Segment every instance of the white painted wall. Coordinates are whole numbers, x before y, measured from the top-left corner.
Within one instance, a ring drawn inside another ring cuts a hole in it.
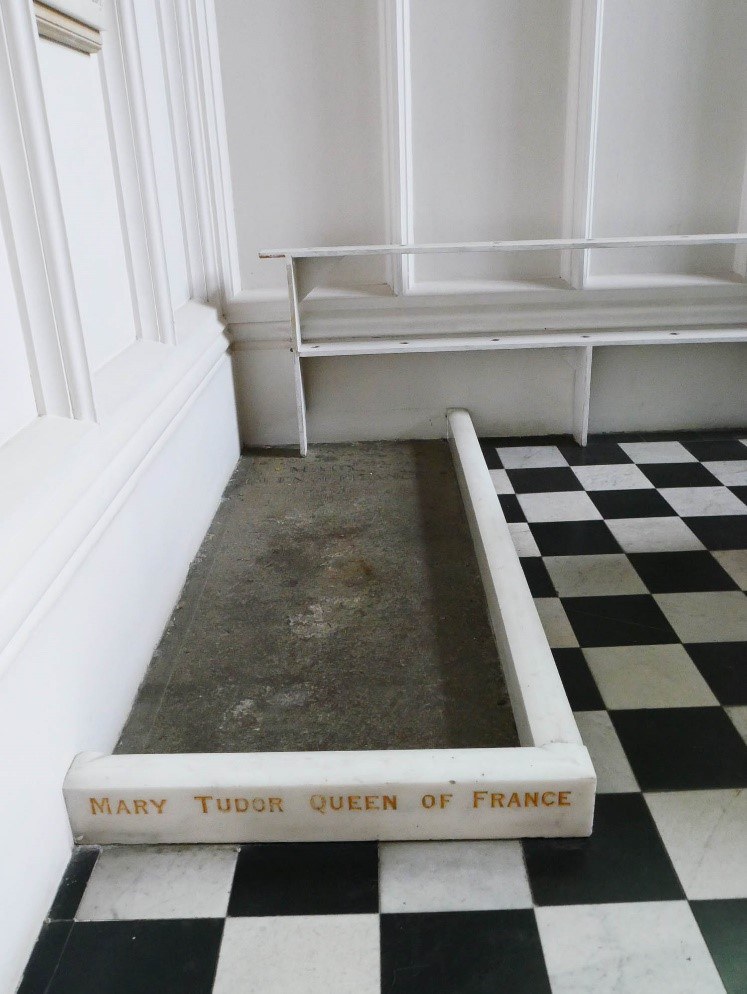
[[[242,289],[286,288],[284,264],[258,262],[258,249],[279,244],[341,244],[385,241],[388,213],[384,176],[385,160],[382,144],[384,126],[381,93],[379,4],[372,0],[219,0],[216,7],[242,284]],[[335,283],[384,282],[382,263],[368,261],[336,274]]]
[[[698,231],[737,231],[747,146],[747,4],[717,0],[614,0],[605,4],[601,68],[599,122],[593,225],[594,235],[675,234]],[[733,248],[592,253],[593,274],[648,273],[725,273],[732,268]]]
[[[4,924],[0,949],[0,991],[13,990],[68,859],[72,841],[60,788],[66,771],[77,751],[112,750],[150,657],[177,598],[188,567],[211,520],[238,453],[229,362],[224,356],[189,402],[188,408],[163,430],[160,443],[128,481],[129,492],[117,512],[79,562],[74,562],[54,599],[9,667],[0,677],[0,749],[6,758],[0,776],[3,816],[0,820],[0,918]]]
[[[22,322],[5,234],[0,224],[0,333],[3,342],[0,366],[0,446],[37,416],[37,406],[34,396]],[[0,221],[3,220],[3,194],[0,186]]]
[[[163,59],[161,26],[158,15],[158,5],[151,0],[136,0],[134,5],[143,77],[147,95],[147,109],[166,259],[173,307],[178,308],[190,298],[184,235],[170,114],[167,101]]]
[[[92,370],[98,369],[135,340],[135,326],[115,180],[99,72],[100,55],[89,56],[40,38],[38,45],[41,74],[79,306],[88,357]]]
[[[448,0],[411,0],[413,227],[415,241],[426,242],[561,237],[567,61],[570,36],[570,0],[468,0],[458,4]],[[418,256],[413,264],[416,283],[440,280],[540,280],[560,277],[559,253],[543,253],[530,255]]]
[[[205,5],[197,0],[194,22],[185,3],[176,11],[171,0],[107,0],[102,54],[88,55],[37,38],[30,2],[0,3],[0,405],[0,749],[7,762],[0,764],[0,991],[14,991],[73,846],[61,791],[64,775],[77,751],[111,749],[239,454],[236,409],[224,322],[206,302],[208,269],[213,285],[224,279],[211,237],[201,243],[200,232],[226,229],[200,129],[219,130],[205,103],[189,122],[181,105],[178,129],[170,126],[186,72],[193,81],[208,78]],[[160,30],[164,12],[170,16],[172,89],[165,90]],[[175,161],[193,195],[179,198]],[[145,85],[145,104],[133,98],[137,80]],[[187,232],[192,250],[189,279],[186,266]],[[145,196],[155,174],[156,197]],[[141,31],[119,30],[135,22]]]
[[[747,427],[747,343],[724,345],[686,345],[607,348],[595,350],[592,375],[590,423],[597,432],[691,430],[728,427]]]

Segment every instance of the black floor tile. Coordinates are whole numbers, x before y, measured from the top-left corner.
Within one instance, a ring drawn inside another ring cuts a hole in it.
[[[506,471],[509,479],[517,494],[529,493],[574,491],[583,490],[583,486],[569,467],[550,467],[544,468],[510,469]]]
[[[75,923],[46,994],[184,994],[210,994],[214,979],[223,927],[223,919],[190,919],[186,920],[117,921]]]
[[[307,915],[374,913],[378,912],[378,846],[373,843],[289,843],[251,844],[242,846],[238,859],[228,910],[228,916]]]
[[[489,469],[498,469],[503,467],[494,445],[486,444],[483,440],[480,443],[483,456]]]
[[[21,983],[16,994],[46,994],[51,980],[59,962],[72,927],[72,921],[54,921],[45,923],[40,933],[26,967]]]
[[[705,551],[628,554],[628,558],[644,582],[651,593],[714,591],[734,590],[739,589],[737,585],[711,554]]]
[[[571,466],[606,465],[617,465],[633,462],[617,442],[592,442],[583,447],[576,444],[559,446],[561,452]]]
[[[747,990],[747,899],[726,899],[724,900],[699,900],[690,902],[690,906],[719,973],[727,994],[744,994]]]
[[[735,494],[741,501],[747,505],[747,486],[735,486],[729,488],[733,494]]]
[[[530,528],[542,556],[618,553],[622,550],[604,521],[590,520],[591,521],[543,522],[530,524]]]
[[[572,435],[533,435],[531,436],[486,436],[479,439],[481,445],[488,445],[496,447],[515,447],[519,446],[526,447],[532,446],[567,445],[572,441]]]
[[[541,905],[587,904],[674,900],[683,898],[682,889],[642,795],[636,794],[603,794],[597,795],[592,836],[587,839],[528,839],[523,841],[527,869],[535,903]]]
[[[685,523],[708,549],[716,550],[742,549],[747,548],[747,514],[742,515],[696,516],[683,518]]]
[[[586,648],[605,646],[646,645],[673,643],[680,641],[653,597],[648,595],[625,595],[623,596],[575,597],[560,598],[580,646]]]
[[[747,705],[747,642],[719,642],[712,643],[686,644],[684,647],[717,698],[722,705]]]
[[[510,523],[525,522],[526,518],[517,498],[514,494],[504,494],[498,496],[506,521]]]
[[[520,562],[529,586],[532,596],[536,598],[549,597],[556,597],[557,593],[546,567],[541,557],[520,557]]]
[[[638,467],[642,472],[657,488],[677,488],[707,486],[721,486],[720,481],[703,466],[698,463],[662,463],[658,464],[642,464]]]
[[[571,707],[573,711],[604,710],[605,706],[592,674],[581,650],[576,648],[556,648],[552,650],[560,677]]]
[[[684,447],[693,455],[702,462],[712,461],[741,460],[747,459],[747,448],[738,439],[724,439],[722,440],[689,440],[683,442]]]
[[[747,787],[747,747],[721,707],[669,708],[610,711],[610,716],[641,789],[647,791],[691,790]]]
[[[588,491],[589,497],[605,519],[675,516],[675,512],[672,508],[656,489],[635,489],[629,490]]]
[[[531,909],[451,913],[389,914],[381,916],[381,994],[495,994],[504,990],[516,994],[551,994],[534,913]]]
[[[66,869],[51,907],[48,916],[50,920],[70,920],[74,918],[93,869],[100,852],[99,847],[85,846],[74,848],[71,858]]]

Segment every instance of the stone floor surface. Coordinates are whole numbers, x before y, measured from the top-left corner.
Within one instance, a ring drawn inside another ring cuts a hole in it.
[[[444,441],[397,443],[373,443],[312,447],[306,459],[273,451],[247,453],[242,459],[188,577],[181,599],[148,671],[118,745],[117,752],[231,752],[504,746],[519,744],[488,619],[480,577],[448,446]]]

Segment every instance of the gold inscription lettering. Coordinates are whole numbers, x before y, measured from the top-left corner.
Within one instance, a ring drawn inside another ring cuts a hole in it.
[[[383,795],[383,810],[397,810],[397,795]]]
[[[525,793],[524,798],[524,806],[527,807],[531,806],[538,807],[539,799],[539,795],[537,791],[533,793]]]
[[[570,806],[571,802],[569,799],[570,791],[560,791],[558,794],[558,806]]]
[[[502,808],[505,796],[503,793],[491,793],[491,807],[493,808],[498,807]]]
[[[478,808],[481,802],[486,799],[487,795],[487,791],[473,791],[473,808]]]
[[[218,798],[216,802],[218,811],[225,813],[230,812],[231,808],[231,799],[229,798],[224,799]],[[223,805],[225,802],[225,808]]]
[[[135,814],[147,814],[147,801],[145,800],[138,799],[133,801],[134,811]]]
[[[521,807],[521,803],[517,792],[513,792],[510,796],[507,807]]]
[[[198,795],[193,797],[194,799],[201,802],[202,808],[202,813],[207,814],[208,812],[208,807],[207,802],[213,799],[211,795]]]
[[[166,803],[166,799],[162,799],[160,802],[152,799],[151,798],[150,802],[156,809],[159,815],[163,814],[163,809]]]
[[[282,804],[282,798],[275,797],[271,797],[267,800],[269,801],[269,809],[271,813],[276,810],[281,812],[283,811]]]
[[[543,806],[553,806],[556,802],[554,799],[556,795],[554,791],[547,791],[542,794],[541,802]]]
[[[91,797],[89,799],[92,815],[96,815],[98,813],[103,814],[105,813],[111,815],[112,813],[109,798],[105,797],[98,799]]]
[[[331,809],[337,811],[342,810],[344,805],[344,798],[341,796],[336,797],[332,796],[329,800]]]
[[[436,799],[434,795],[430,794],[424,794],[421,800],[421,804],[425,809],[429,809],[433,808],[436,804]]]
[[[378,803],[379,799],[377,795],[366,795],[364,799],[365,807],[366,810],[380,810]]]
[[[263,812],[265,809],[265,799],[256,797],[252,799],[252,807],[255,812]]]
[[[354,811],[358,811],[362,810],[361,803],[361,797],[358,795],[348,795],[348,806],[349,810]]]
[[[244,798],[235,798],[234,801],[235,809],[237,813],[245,813],[249,807],[249,803],[248,799]]]
[[[116,814],[120,814],[124,813],[129,815],[131,813],[129,809],[125,800],[121,799],[118,804],[116,811]]]

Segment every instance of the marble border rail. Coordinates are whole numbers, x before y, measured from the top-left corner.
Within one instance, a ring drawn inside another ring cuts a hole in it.
[[[514,748],[234,754],[110,755],[83,753],[72,764],[63,786],[74,838],[85,843],[165,843],[497,838],[587,836],[592,828],[596,778],[589,754],[583,745],[467,411],[448,412],[448,435],[486,594],[489,615],[506,678],[521,745]]]

